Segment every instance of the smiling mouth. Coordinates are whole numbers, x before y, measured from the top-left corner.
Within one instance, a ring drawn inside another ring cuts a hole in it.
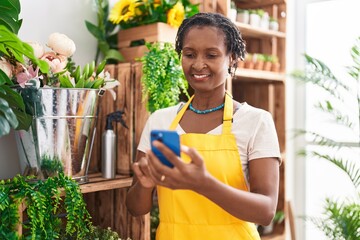
[[[192,76],[196,79],[200,79],[205,78],[211,76],[208,74],[193,74]]]

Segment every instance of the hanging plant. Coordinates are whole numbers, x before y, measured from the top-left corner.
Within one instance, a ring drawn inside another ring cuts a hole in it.
[[[31,177],[26,177],[21,175],[17,175],[12,179],[0,181],[0,239],[58,239],[63,231],[66,236],[70,236],[74,239],[83,239],[90,233],[92,225],[90,215],[87,210],[81,191],[77,182],[61,173],[58,177],[51,177],[43,181],[38,180],[36,181]],[[25,210],[28,218],[24,223],[20,222],[19,208],[22,203],[26,206]],[[62,210],[66,212],[66,223],[65,230],[62,230],[62,222],[59,216]],[[23,224],[24,233],[20,237],[17,231],[19,224]],[[61,188],[66,196],[61,196]],[[64,203],[62,207],[62,197]]]
[[[164,43],[156,42],[154,43],[145,43],[149,51],[142,57],[140,59],[143,65],[143,74],[141,79],[143,88],[143,97],[147,99],[147,110],[150,112],[154,112],[155,110],[175,105],[179,102],[179,97],[182,92],[189,98],[188,91],[187,93],[188,84],[185,78],[181,65],[179,57],[172,44],[167,42]]]

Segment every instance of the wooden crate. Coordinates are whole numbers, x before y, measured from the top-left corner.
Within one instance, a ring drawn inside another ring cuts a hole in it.
[[[166,42],[175,43],[177,28],[174,28],[167,24],[160,22],[155,23],[132,28],[118,31],[118,47],[120,52],[123,56],[126,62],[132,62],[136,61],[136,58],[142,57],[147,50],[145,45],[136,46],[132,46],[133,43],[138,41],[149,42]]]
[[[151,24],[145,25],[132,28],[121,30],[118,33],[118,48],[120,49],[124,47],[130,47],[133,42],[140,41],[142,40],[148,42],[153,42],[157,41],[164,42],[170,42],[174,43],[177,31],[177,28],[172,27],[166,23],[160,22]]]

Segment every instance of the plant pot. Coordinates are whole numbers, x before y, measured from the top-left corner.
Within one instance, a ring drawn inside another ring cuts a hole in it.
[[[249,17],[249,22],[251,26],[256,27],[260,27],[260,21],[261,19],[259,15],[254,13],[251,13]]]
[[[149,42],[168,42],[175,43],[175,38],[177,33],[177,29],[165,23],[161,22],[150,24],[136,27],[127,29],[121,29],[118,33],[118,48],[120,49],[126,47],[132,47],[134,42]]]
[[[271,71],[276,72],[280,72],[280,64],[278,63],[272,63]]]
[[[268,61],[267,60],[264,64],[263,69],[265,71],[271,71],[272,63]]]
[[[269,25],[269,29],[274,31],[278,31],[279,29],[279,23],[276,21],[270,21]]]
[[[249,12],[239,12],[241,13],[237,13],[237,19],[236,17],[237,22],[246,23],[244,24],[249,24],[249,21],[250,17]]]
[[[254,69],[259,70],[263,70],[264,62],[265,61],[256,61],[254,65]]]
[[[19,90],[24,99],[28,110],[32,113],[33,120],[30,129],[27,131],[21,130],[16,132],[16,138],[20,161],[20,165],[23,175],[36,175],[38,179],[44,179],[62,172],[67,176],[69,176],[81,183],[87,182],[87,171],[90,160],[93,141],[95,136],[99,97],[103,91],[93,89],[57,88],[27,88]]]
[[[232,22],[235,22],[237,17],[237,10],[232,8],[229,10],[228,17]]]

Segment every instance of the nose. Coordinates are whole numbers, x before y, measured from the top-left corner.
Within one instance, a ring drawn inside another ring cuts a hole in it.
[[[200,60],[196,60],[192,65],[192,68],[197,71],[201,71],[202,69],[207,68],[207,64],[202,60],[198,59]]]

